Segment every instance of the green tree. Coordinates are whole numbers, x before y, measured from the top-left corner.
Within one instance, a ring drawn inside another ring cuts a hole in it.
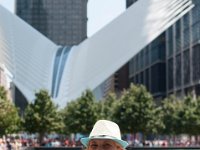
[[[197,112],[198,107],[197,109],[198,103],[197,105],[197,100],[191,97],[192,96],[188,96],[184,98],[183,107],[183,109],[182,114],[184,115],[180,117],[182,117],[181,122],[182,120],[182,133],[185,133],[190,135],[194,135],[199,134],[198,130],[200,129],[200,125],[198,121],[200,118],[198,113]]]
[[[97,106],[96,101],[91,91],[90,90],[86,90],[82,95],[81,97],[75,100],[68,103],[64,110],[64,114],[63,112],[64,117],[64,121],[66,128],[66,132],[71,133],[78,133],[87,134],[91,131],[94,124],[97,120],[98,116],[98,114],[96,110]]]
[[[162,108],[163,120],[164,126],[163,133],[169,135],[169,134],[174,135],[182,133],[182,126],[183,128],[182,121],[184,115],[183,112],[183,101],[178,100],[175,96],[171,96],[167,98],[163,101]]]
[[[194,131],[195,133],[199,135],[200,133],[200,98],[199,96],[196,100],[196,105],[195,114],[197,118],[196,119],[196,124],[195,122],[196,125],[195,130],[197,131]]]
[[[152,97],[150,93],[148,92],[147,91],[145,87],[141,85],[136,86],[136,85],[131,84],[130,88],[123,93],[121,98],[119,102],[116,106],[114,112],[113,117],[114,121],[118,123],[124,133],[134,133],[141,132],[145,135],[149,133],[157,132],[157,128],[161,126],[162,126],[162,124],[161,119],[158,118],[156,113],[159,111],[156,107]]]
[[[199,96],[196,100],[195,98],[196,105],[194,114],[191,116],[193,116],[192,119],[196,121],[195,122],[193,121],[191,122],[192,130],[191,130],[193,132],[190,132],[190,130],[189,131],[190,133],[188,134],[193,135],[191,134],[195,135],[196,139],[196,143],[197,141],[199,145],[200,144],[198,138],[199,133],[200,135],[200,98]]]
[[[0,86],[0,98],[3,100],[7,100],[7,92],[3,86]]]
[[[39,139],[40,143],[41,143],[44,136],[47,133],[57,132],[63,129],[64,125],[63,125],[61,116],[59,115],[58,108],[52,101],[47,91],[45,90],[40,90],[39,92],[35,94],[35,98],[34,102],[29,104],[25,110],[24,119],[24,129],[30,133],[38,133],[39,135]]]
[[[6,94],[6,89],[5,91],[4,87],[0,87],[0,136],[7,135],[7,134],[16,133],[20,128],[20,123],[21,121],[18,113],[18,109],[15,107],[11,101],[7,99]]]
[[[183,110],[182,115],[183,113],[182,122],[182,133],[189,134],[190,136],[195,135],[199,135],[200,131],[200,101],[199,96],[197,99],[192,97],[191,95],[184,97],[183,108]]]
[[[118,101],[118,100],[115,93],[109,93],[108,96],[105,97],[105,99],[101,100],[98,102],[98,106],[97,111],[99,111],[98,115],[99,114],[100,114],[98,119],[103,119],[112,120],[112,115],[114,110],[113,109]]]

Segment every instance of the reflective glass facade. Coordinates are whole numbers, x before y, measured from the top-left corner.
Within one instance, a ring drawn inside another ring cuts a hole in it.
[[[186,94],[193,93],[200,95],[199,86],[200,88],[200,0],[192,0],[195,6],[190,12],[185,15],[173,25],[166,30],[163,34],[148,45],[132,58],[129,63],[129,81],[138,84],[142,84],[146,86],[148,90],[152,93],[155,98],[160,97],[164,97],[171,94],[174,94],[178,96],[182,96]],[[126,0],[128,7],[135,1]]]
[[[200,76],[200,60],[199,62],[200,56],[200,20],[200,1],[198,0],[193,0],[195,7],[187,14],[178,21],[171,27],[166,31],[167,33],[167,51],[168,55],[167,60],[167,95],[173,93],[180,96],[191,93],[194,93],[198,95],[199,91],[197,90],[199,86]],[[174,43],[174,45],[171,44]]]
[[[129,63],[129,81],[134,83],[137,84],[141,84],[145,85],[148,90],[153,94],[155,98],[165,97],[166,85],[166,65],[165,61],[166,55],[166,50],[165,33],[163,33],[156,39],[150,44],[148,45],[132,58]]]
[[[165,61],[166,55],[166,50],[165,33],[161,35],[150,44],[148,45],[144,48],[129,61],[129,84],[132,82],[136,84],[142,84],[146,86],[147,90],[148,90],[152,93],[155,98],[162,98],[166,96],[166,65]],[[138,0],[126,0],[126,6],[128,7],[130,6]],[[173,41],[171,41],[171,45],[173,48]]]
[[[190,57],[189,50],[185,50],[187,51],[184,51],[183,56],[183,61],[184,59],[183,63],[184,75],[183,73],[184,79],[184,84],[185,86],[189,84],[190,82],[190,70],[191,66],[190,65],[190,60],[191,62],[189,55]]]
[[[126,6],[127,8],[137,1],[139,0],[126,0]]]
[[[31,25],[40,32],[59,45],[76,45],[80,43],[82,41],[87,38],[87,1],[89,0],[16,0],[16,14]]]

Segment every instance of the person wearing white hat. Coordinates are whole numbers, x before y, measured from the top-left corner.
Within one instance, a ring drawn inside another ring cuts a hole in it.
[[[121,135],[119,127],[117,124],[111,121],[105,120],[100,120],[96,122],[89,136],[90,137],[87,137],[81,138],[81,142],[87,149],[88,150],[101,150],[99,149],[106,150],[124,150],[128,145],[129,144],[125,141],[121,139]]]

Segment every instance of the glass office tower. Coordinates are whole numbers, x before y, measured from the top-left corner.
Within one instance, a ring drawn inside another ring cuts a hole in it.
[[[87,38],[87,4],[88,0],[16,0],[16,14],[31,25],[40,32],[59,45],[74,45],[78,44],[82,41]]]
[[[198,96],[200,95],[200,1],[198,0],[193,0],[195,7],[187,14],[178,21],[171,27],[167,30],[166,35],[167,54],[166,58],[167,70],[167,95],[174,94],[178,96],[180,96],[191,93]]]

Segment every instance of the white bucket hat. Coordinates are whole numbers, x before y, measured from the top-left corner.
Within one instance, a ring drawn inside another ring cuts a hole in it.
[[[128,146],[128,143],[125,141],[121,140],[121,135],[119,127],[117,124],[111,121],[105,120],[100,120],[96,122],[89,136],[90,137],[81,138],[81,143],[86,147],[87,147],[90,140],[93,139],[107,139],[115,141],[117,143],[124,149]]]

